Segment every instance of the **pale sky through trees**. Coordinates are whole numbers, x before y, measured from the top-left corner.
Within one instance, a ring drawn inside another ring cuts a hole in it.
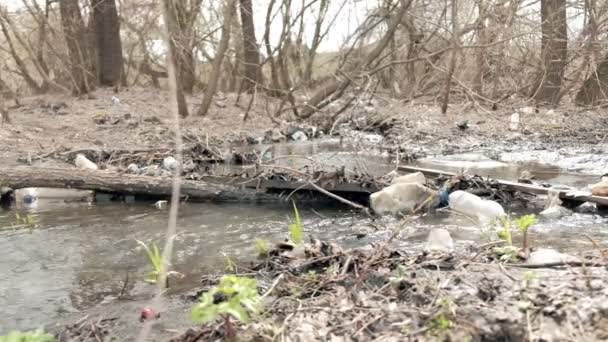
[[[321,43],[318,52],[336,51],[354,31],[365,17],[366,13],[371,9],[373,9],[378,2],[377,0],[330,0],[330,5],[324,27],[333,21],[332,28],[327,36]],[[258,42],[261,42],[263,37],[265,16],[269,0],[253,1],[256,31]],[[305,18],[306,29],[305,32],[305,41],[311,41],[314,31],[314,23],[316,18],[316,14],[309,13]],[[279,40],[282,25],[279,14],[273,22],[271,33],[271,41],[275,42]],[[10,12],[23,8],[22,0],[3,0]],[[45,0],[37,0],[42,6]],[[274,7],[280,7],[280,0]],[[346,5],[340,10],[345,1]],[[219,2],[214,0],[214,5]],[[203,4],[208,0],[204,0]]]

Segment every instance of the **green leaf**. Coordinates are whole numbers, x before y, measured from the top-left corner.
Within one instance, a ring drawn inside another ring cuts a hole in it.
[[[501,239],[506,241],[507,245],[512,245],[512,237],[510,229],[511,227],[511,222],[509,217],[501,217],[500,220],[503,227],[503,229],[502,230],[497,232],[498,237]]]
[[[201,296],[200,302],[193,307],[192,312],[192,321],[200,323],[205,323],[213,320],[223,315],[228,315],[243,323],[249,320],[250,314],[256,314],[260,311],[263,304],[262,299],[257,290],[257,281],[251,278],[239,277],[232,275],[227,275],[222,278],[217,286]],[[222,294],[224,299],[220,302],[214,304],[214,296],[217,294]]]
[[[145,280],[146,281],[152,283],[156,283],[158,279],[162,273],[163,263],[162,256],[158,247],[156,243],[153,243],[151,248],[146,244],[139,240],[135,241],[142,246],[146,252],[150,263],[154,270],[150,272]]]
[[[292,241],[296,244],[301,244],[303,239],[303,229],[298,210],[295,204],[293,201],[293,205],[295,214],[295,223],[289,225],[290,235]]]
[[[515,220],[515,222],[518,228],[523,232],[527,231],[532,225],[536,224],[537,220],[535,215],[533,214],[529,214],[531,215],[526,215],[519,218]]]
[[[257,252],[259,256],[264,257],[268,255],[269,251],[269,243],[267,240],[256,238],[255,241],[255,247]]]
[[[8,334],[4,336],[0,336],[0,342],[56,342],[55,337],[49,334],[44,332],[42,329],[38,329],[38,330],[26,332],[13,331]]]

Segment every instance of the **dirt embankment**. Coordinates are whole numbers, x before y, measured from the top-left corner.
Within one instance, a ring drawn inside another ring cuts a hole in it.
[[[383,100],[379,98],[358,101],[334,120],[330,119],[340,107],[339,103],[325,108],[305,123],[298,123],[289,111],[278,117],[273,116],[279,105],[277,101],[258,96],[251,107],[248,120],[243,122],[249,100],[245,94],[237,105],[235,93],[217,96],[208,117],[191,116],[180,121],[185,142],[203,142],[218,145],[242,145],[266,139],[287,139],[293,132],[293,126],[306,126],[325,133],[366,139],[356,132],[379,133],[385,137],[382,144],[400,148],[409,152],[421,150],[442,153],[456,152],[477,148],[501,146],[527,146],[531,149],[557,149],[561,147],[605,142],[608,135],[608,120],[596,111],[575,111],[570,108],[551,110],[541,109],[537,112],[522,103],[517,103],[492,111],[469,105],[453,105],[449,115],[442,115],[436,105],[426,102],[403,104],[396,100]],[[19,162],[49,163],[49,160],[38,161],[37,157],[60,151],[87,149],[138,149],[171,147],[173,143],[172,123],[168,104],[169,98],[166,92],[154,89],[140,89],[134,88],[115,94],[109,90],[98,90],[89,97],[77,98],[66,95],[47,95],[20,99],[20,106],[10,108],[11,124],[5,123],[0,129],[0,158],[5,165],[13,165]],[[510,116],[515,112],[521,112],[521,126],[515,131],[509,131]],[[191,97],[188,101],[192,110],[200,103],[200,99]]]

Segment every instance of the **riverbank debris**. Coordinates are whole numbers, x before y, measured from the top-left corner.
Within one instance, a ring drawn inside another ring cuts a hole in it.
[[[475,247],[469,252],[448,253],[436,251],[409,252],[384,243],[348,251],[330,248],[331,243],[314,241],[305,247],[311,251],[302,258],[287,258],[281,253],[275,254],[256,266],[245,268],[254,270],[260,286],[259,291],[266,299],[265,315],[256,317],[249,323],[235,325],[233,333],[242,341],[351,341],[372,340],[381,341],[422,340],[520,340],[541,338],[553,340],[558,337],[570,336],[570,340],[596,340],[608,337],[608,330],[604,324],[608,288],[605,281],[608,275],[599,253],[587,253],[577,260],[588,267],[577,268],[569,261],[551,264],[557,268],[528,271],[521,262],[504,263],[499,261],[491,245]],[[219,322],[190,329],[170,341],[174,342],[220,340],[225,339]],[[569,324],[563,325],[563,317],[569,317]],[[592,275],[594,280],[585,278]]]

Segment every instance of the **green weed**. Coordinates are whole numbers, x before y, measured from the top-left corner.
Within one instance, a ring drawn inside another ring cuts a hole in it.
[[[223,276],[218,285],[201,296],[200,302],[193,307],[192,312],[192,320],[197,323],[204,323],[212,321],[219,317],[224,317],[227,322],[230,316],[240,322],[246,322],[250,319],[250,314],[258,314],[262,308],[262,299],[257,290],[257,281],[252,278],[240,277],[232,275]]]
[[[255,247],[259,257],[264,257],[268,256],[270,248],[269,246],[269,242],[267,240],[256,238],[255,241]]]
[[[151,283],[157,283],[162,273],[163,268],[163,264],[162,255],[156,243],[153,243],[151,248],[142,241],[136,240],[138,244],[140,244],[145,250],[153,270],[146,275],[145,281]]]
[[[511,221],[509,217],[508,216],[504,216],[499,218],[501,225],[503,229],[497,232],[499,238],[505,241],[506,241],[507,245],[512,245],[512,237],[510,229],[511,229]]]
[[[8,335],[0,336],[0,342],[54,342],[56,341],[55,337],[45,332],[41,329],[33,331],[25,332],[14,331],[9,333]]]
[[[23,225],[27,226],[34,229],[38,222],[38,220],[36,216],[28,213],[23,215],[16,212],[15,215],[16,220],[18,225]]]
[[[293,202],[294,211],[295,215],[295,223],[290,224],[289,227],[290,233],[290,237],[293,242],[298,245],[302,243],[303,237],[303,227],[300,218],[298,210],[295,204],[295,202]]]
[[[528,215],[527,215],[520,217],[514,221],[516,225],[523,234],[523,245],[522,247],[527,257],[528,253],[528,232],[529,228],[537,222],[536,216],[534,214]]]

